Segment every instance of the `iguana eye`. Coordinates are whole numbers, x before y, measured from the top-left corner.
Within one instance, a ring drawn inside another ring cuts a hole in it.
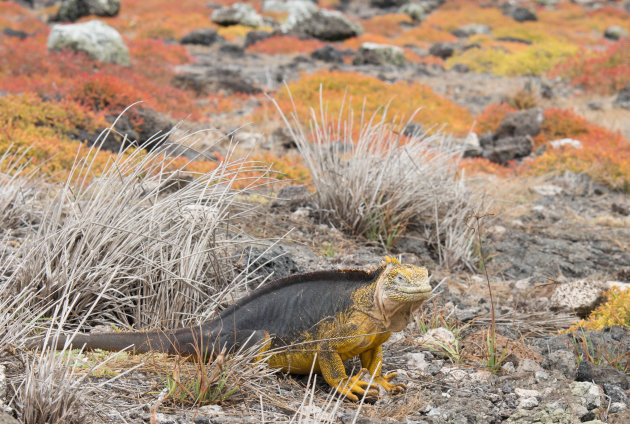
[[[397,284],[401,285],[406,284],[408,283],[408,279],[404,276],[400,274],[397,274],[394,278],[394,283]]]

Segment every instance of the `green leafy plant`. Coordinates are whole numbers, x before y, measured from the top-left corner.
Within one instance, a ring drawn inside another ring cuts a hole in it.
[[[581,328],[571,334],[571,342],[576,356],[576,360],[578,365],[583,361],[587,361],[595,365],[608,365],[618,369],[626,373],[630,372],[630,351],[625,350],[621,343],[617,344],[603,343],[595,342],[590,333]]]
[[[211,363],[195,358],[191,367],[178,356],[173,371],[166,378],[164,383],[167,390],[166,399],[176,404],[187,404],[201,406],[201,405],[221,403],[228,399],[240,389],[234,377],[229,362],[227,364],[225,355],[220,354]]]

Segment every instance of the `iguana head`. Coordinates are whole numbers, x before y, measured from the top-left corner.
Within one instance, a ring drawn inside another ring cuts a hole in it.
[[[409,321],[411,312],[419,307],[431,294],[430,279],[426,268],[413,265],[404,265],[392,258],[388,257],[384,268],[378,279],[375,294],[375,304],[391,331],[399,331],[406,327]]]
[[[412,265],[404,265],[392,258],[388,257],[385,268],[379,279],[381,279],[381,295],[385,298],[391,301],[401,303],[421,303],[430,296],[431,288],[429,280],[428,272],[426,268]]]

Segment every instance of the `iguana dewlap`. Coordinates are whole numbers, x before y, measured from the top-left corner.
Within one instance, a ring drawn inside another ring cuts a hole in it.
[[[431,289],[427,270],[422,267],[401,264],[389,257],[386,262],[373,271],[351,270],[325,271],[291,276],[265,285],[223,311],[216,319],[196,327],[165,331],[76,335],[71,342],[72,346],[115,351],[130,347],[137,352],[153,351],[184,355],[197,355],[201,352],[218,352],[222,347],[231,350],[261,342],[268,354],[267,361],[270,366],[290,373],[307,374],[312,370],[322,374],[326,382],[353,401],[366,392],[369,382],[361,380],[361,373],[351,378],[346,374],[343,361],[359,355],[362,365],[373,377],[373,381],[388,391],[401,391],[405,385],[389,383],[396,374],[381,375],[381,366],[383,359],[382,345],[394,331],[401,331],[408,325],[412,311],[416,309],[429,297]],[[59,338],[57,347],[62,348],[67,339]]]

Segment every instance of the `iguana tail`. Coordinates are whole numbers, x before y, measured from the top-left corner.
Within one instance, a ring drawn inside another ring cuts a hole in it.
[[[100,349],[110,351],[120,351],[126,349],[135,353],[158,352],[177,355],[185,355],[202,356],[207,360],[224,350],[229,352],[248,347],[268,339],[268,334],[263,331],[249,331],[227,332],[222,333],[207,326],[203,325],[194,327],[165,331],[103,333],[89,334],[77,334],[73,337],[61,335],[57,338],[52,338],[47,341],[40,340],[30,345],[31,348],[43,348],[45,344],[59,350],[68,344],[73,348],[82,348],[86,350]]]

